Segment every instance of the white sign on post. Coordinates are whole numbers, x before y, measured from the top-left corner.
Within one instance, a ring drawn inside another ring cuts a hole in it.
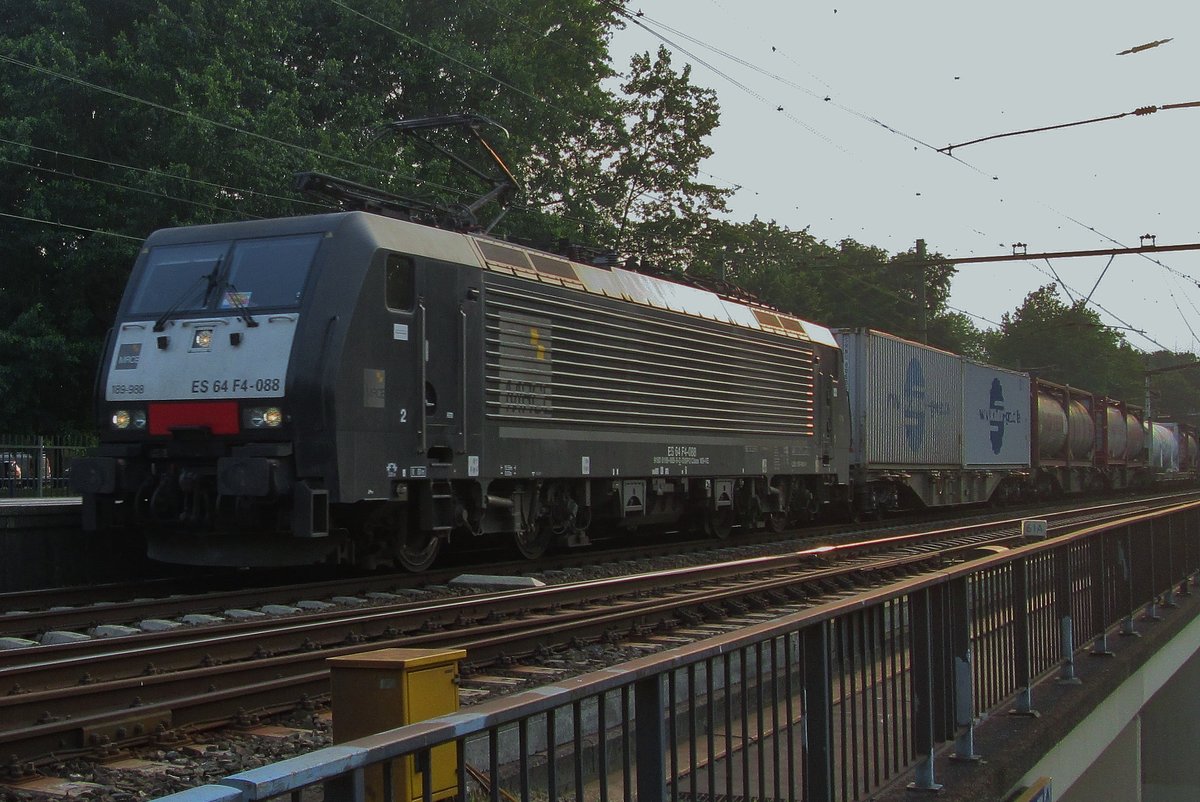
[[[1030,519],[1024,519],[1022,522],[1022,534],[1025,538],[1034,539],[1045,539],[1047,536],[1048,528],[1046,520]]]

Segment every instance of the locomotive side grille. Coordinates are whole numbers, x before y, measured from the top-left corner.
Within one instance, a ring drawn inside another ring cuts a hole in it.
[[[585,296],[555,294],[537,285],[489,282],[486,309],[486,405],[488,418],[619,428],[664,429],[770,435],[812,436],[814,432],[814,356],[807,343],[668,313],[640,309],[614,309]]]

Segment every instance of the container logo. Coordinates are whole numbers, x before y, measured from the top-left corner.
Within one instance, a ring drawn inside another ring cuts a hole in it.
[[[992,452],[997,455],[1001,454],[1004,444],[1005,431],[1008,425],[1020,426],[1022,422],[1022,415],[1020,409],[1008,410],[1004,396],[1002,384],[999,378],[993,378],[990,388],[989,399],[987,407],[980,407],[978,411],[979,419],[988,425],[990,442]]]
[[[905,402],[904,415],[906,438],[911,451],[918,452],[924,439],[926,422],[925,407],[925,395],[926,391],[925,380],[921,364],[915,356],[910,362],[907,369],[904,390]]]
[[[994,378],[991,387],[989,408],[991,412],[990,416],[990,439],[993,453],[998,455],[1002,451],[1005,428],[1005,406],[1002,386],[999,378]]]

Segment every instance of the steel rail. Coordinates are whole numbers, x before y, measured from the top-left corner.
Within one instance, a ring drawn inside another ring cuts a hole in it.
[[[563,643],[634,637],[687,620],[718,619],[757,608],[767,618],[837,595],[862,592],[929,571],[945,571],[949,563],[977,553],[983,541],[1019,542],[1016,519],[1010,521],[886,537],[845,546],[817,547],[780,555],[541,588],[532,591],[496,593],[425,604],[415,603],[379,608],[288,618],[266,625],[260,622],[217,626],[190,632],[181,640],[164,633],[103,643],[100,651],[88,643],[35,650],[29,661],[1,669],[0,719],[13,725],[0,732],[0,745],[25,758],[55,751],[91,748],[230,718],[231,708],[294,706],[326,691],[322,681],[326,658],[391,646],[455,646],[469,649],[471,667],[511,661]],[[1137,501],[1134,512],[1109,503],[1085,522],[1074,512],[1061,513],[1064,530],[1095,526],[1100,519],[1143,514],[1149,505]]]

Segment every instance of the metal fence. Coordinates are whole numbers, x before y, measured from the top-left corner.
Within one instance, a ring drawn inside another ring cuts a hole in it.
[[[975,758],[974,727],[981,713],[1005,706],[1032,712],[1034,681],[1045,676],[1074,679],[1074,656],[1085,648],[1103,654],[1112,630],[1132,628],[1135,614],[1173,603],[1200,565],[1200,504],[1194,503],[1048,540],[763,622],[590,674],[242,773],[165,799],[181,802],[247,801],[290,795],[292,799],[360,800],[431,800],[445,795],[444,777],[435,785],[431,749],[452,743],[451,782],[460,800],[519,800],[696,800],[721,796],[815,802],[864,800],[906,772],[913,772],[915,789],[935,789],[933,751],[951,741],[958,758]]]
[[[21,497],[50,497],[71,495],[68,485],[69,465],[72,458],[83,455],[97,443],[94,437],[79,435],[64,435],[48,436],[0,434],[0,498]]]

